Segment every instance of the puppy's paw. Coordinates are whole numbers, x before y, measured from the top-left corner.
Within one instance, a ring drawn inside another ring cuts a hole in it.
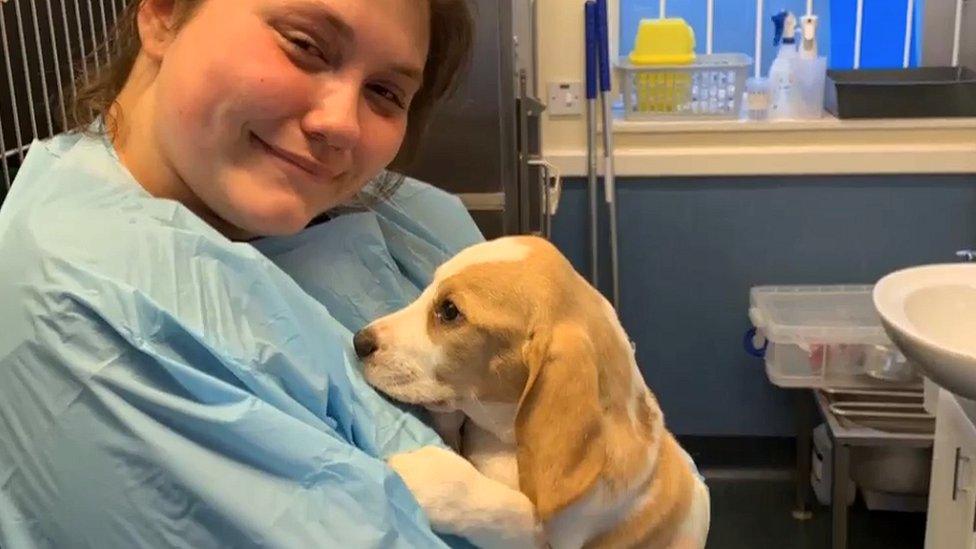
[[[388,459],[388,463],[399,475],[427,514],[434,528],[443,531],[451,531],[451,524],[459,517],[455,516],[463,499],[476,482],[477,471],[461,457],[446,449],[430,446],[409,453],[397,454]]]
[[[429,446],[413,452],[394,455],[387,462],[398,473],[427,514],[433,528],[439,532],[459,535],[485,549],[534,547],[546,539],[536,517],[534,506],[524,494],[484,476],[462,457],[446,449]]]

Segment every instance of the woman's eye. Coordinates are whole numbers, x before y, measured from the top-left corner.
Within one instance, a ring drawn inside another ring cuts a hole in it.
[[[406,109],[406,101],[396,92],[385,86],[377,84],[369,85],[369,89],[375,94],[384,100],[389,102],[401,109]]]
[[[461,315],[460,311],[452,301],[448,299],[444,299],[437,307],[436,314],[439,320],[446,322],[452,322],[458,319]]]
[[[320,59],[325,60],[325,55],[323,51],[315,45],[315,43],[309,38],[303,35],[297,34],[287,34],[283,35],[293,49],[303,55]]]

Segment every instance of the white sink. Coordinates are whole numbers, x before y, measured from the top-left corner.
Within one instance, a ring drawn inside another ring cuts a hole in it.
[[[932,381],[952,392],[969,399],[976,399],[976,263],[961,263],[915,267],[895,272],[882,278],[874,288],[873,299],[886,332],[903,354],[915,362]]]

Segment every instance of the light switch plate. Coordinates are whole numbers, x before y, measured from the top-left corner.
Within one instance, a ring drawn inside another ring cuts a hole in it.
[[[548,83],[547,108],[547,112],[551,115],[559,116],[576,115],[582,115],[585,98],[582,82],[561,81]]]

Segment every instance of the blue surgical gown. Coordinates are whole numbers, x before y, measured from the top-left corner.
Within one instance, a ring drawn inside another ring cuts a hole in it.
[[[389,201],[366,212],[343,215],[293,236],[240,244],[227,240],[180,204],[148,195],[122,166],[106,139],[74,134],[34,144],[0,213],[0,546],[6,549],[45,547],[283,547],[434,547],[463,542],[436,535],[406,487],[383,460],[392,454],[442,442],[420,419],[385,400],[364,383],[351,350],[351,333],[378,316],[406,305],[428,282],[435,267],[458,250],[482,238],[457,199],[409,178]]]

